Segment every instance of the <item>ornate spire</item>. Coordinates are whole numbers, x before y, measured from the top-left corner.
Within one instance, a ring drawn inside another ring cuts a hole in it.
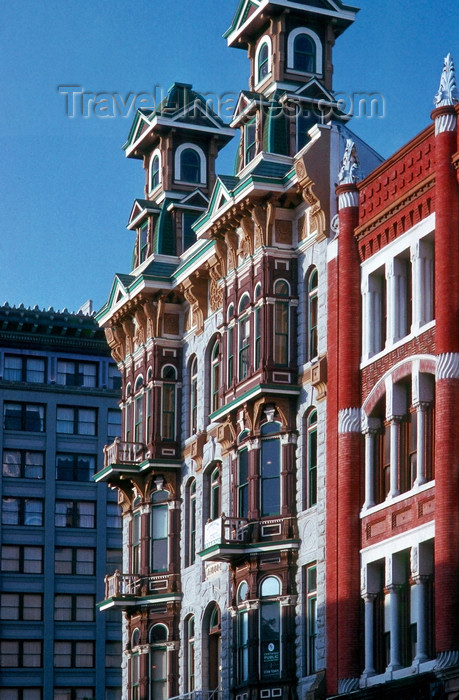
[[[341,167],[338,176],[339,185],[348,184],[353,184],[357,182],[360,176],[359,169],[360,166],[357,155],[357,150],[354,141],[350,139],[347,139]]]
[[[456,104],[459,101],[454,64],[451,54],[449,52],[444,61],[444,65],[441,77],[439,89],[434,98],[435,107],[452,106]]]

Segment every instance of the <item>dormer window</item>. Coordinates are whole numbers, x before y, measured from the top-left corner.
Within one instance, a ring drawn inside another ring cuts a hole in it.
[[[178,147],[175,153],[175,178],[177,181],[195,184],[206,184],[206,157],[203,150],[197,145],[187,143]]]
[[[139,260],[139,264],[145,261],[147,256],[148,244],[148,222],[144,222],[139,229],[138,240]]]
[[[267,42],[265,40],[261,46],[258,56],[258,78],[257,83],[261,82],[270,72],[270,62],[269,47]]]
[[[294,41],[294,69],[301,72],[314,73],[315,71],[316,57],[315,46],[311,38],[305,34],[299,34]]]
[[[160,158],[159,153],[155,153],[152,158],[150,164],[150,192],[154,190],[160,183],[161,180],[160,175]]]
[[[256,120],[254,117],[244,128],[244,141],[245,165],[249,163],[255,157],[256,153]]]
[[[181,155],[181,179],[184,181],[194,183],[199,183],[200,179],[200,159],[198,153],[192,149],[185,149]]]
[[[305,27],[299,27],[291,32],[288,37],[287,65],[287,69],[298,73],[307,74],[322,74],[322,45],[318,36],[311,30]]]

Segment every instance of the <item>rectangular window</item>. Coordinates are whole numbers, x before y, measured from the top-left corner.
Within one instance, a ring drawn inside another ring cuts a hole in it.
[[[66,688],[56,687],[54,689],[53,700],[95,700],[95,692],[94,688],[88,687],[76,687]]]
[[[255,157],[256,153],[256,120],[254,119],[246,125],[244,130],[245,150],[245,166]]]
[[[143,395],[136,397],[134,407],[134,415],[135,419],[134,430],[134,441],[140,443],[143,441]]]
[[[6,545],[5,543],[2,547],[1,572],[11,572],[31,574],[43,574],[43,546],[15,545]]]
[[[4,429],[9,430],[33,432],[44,432],[45,406],[40,404],[15,403],[11,402],[4,402]]]
[[[24,640],[0,640],[0,668],[42,668],[42,640]]]
[[[39,499],[12,497],[3,497],[2,502],[2,525],[43,526],[43,500]]]
[[[62,360],[58,360],[57,365],[57,384],[68,386],[77,387],[94,388],[98,386],[97,376],[98,368],[98,364],[94,362],[86,362]]]
[[[123,566],[122,561],[122,549],[106,549],[106,574],[112,574],[115,570],[122,571]]]
[[[148,223],[144,223],[139,229],[138,237],[139,243],[139,264],[145,261],[147,256],[148,244]]]
[[[3,467],[2,472],[4,477],[35,479],[44,479],[44,453],[40,452],[24,450],[16,450],[5,449],[3,452]]]
[[[261,474],[261,516],[279,515],[281,506],[280,501],[280,482],[281,460],[281,454],[280,439],[274,439],[262,440],[261,445],[260,476]]]
[[[94,621],[95,605],[95,599],[94,595],[84,595],[56,594],[54,608],[54,621],[60,621],[83,622],[90,622]]]
[[[108,409],[108,426],[107,430],[108,438],[115,438],[121,436],[121,424],[122,414],[120,410],[116,409]]]
[[[33,688],[29,687],[23,688],[17,688],[10,687],[6,688],[0,688],[0,700],[42,700],[43,697],[41,688]]]
[[[239,322],[239,380],[245,379],[248,376],[250,363],[250,317],[246,317]]]
[[[175,440],[175,384],[163,384],[162,391],[163,400],[162,415],[162,436],[164,440]]]
[[[244,518],[248,517],[249,502],[248,501],[248,484],[249,462],[249,454],[248,449],[244,449],[239,452],[238,459],[238,516]]]
[[[196,213],[192,213],[184,212],[182,217],[183,239],[183,251],[187,250],[196,240],[196,235],[192,228],[192,224],[193,225],[197,218]]]
[[[5,592],[0,594],[0,620],[7,620],[30,621],[41,621],[43,618],[43,598],[42,594],[34,593],[7,593]]]
[[[108,368],[108,389],[120,391],[122,384],[122,380],[120,372],[115,364],[110,364]]]
[[[94,455],[65,454],[61,453],[56,455],[56,479],[67,481],[90,482],[91,478],[95,471],[95,465],[96,459]]]
[[[55,564],[54,568],[55,574],[72,575],[89,575],[91,576],[95,574],[95,550],[91,548],[65,547],[55,547]]]
[[[304,585],[305,589],[306,621],[306,674],[310,675],[316,672],[317,666],[317,569],[316,565],[313,565],[305,567]]]
[[[121,507],[116,503],[108,502],[106,508],[106,523],[107,527],[116,528],[122,528],[122,522]]]
[[[274,359],[276,365],[281,366],[286,366],[288,363],[288,351],[289,325],[288,321],[289,309],[288,303],[284,302],[275,302],[275,336]]]
[[[105,666],[107,668],[120,668],[122,661],[122,645],[120,641],[114,641],[106,640]]]
[[[20,355],[5,355],[4,362],[4,379],[10,381],[36,383],[45,383],[45,378],[46,362],[45,358],[28,357],[24,357]]]
[[[234,356],[233,341],[234,335],[233,328],[229,328],[227,334],[227,348],[228,358],[227,383],[228,387],[233,383],[234,371]]]
[[[97,410],[90,408],[80,408],[57,406],[57,432],[64,434],[72,434],[94,436],[97,434]]]
[[[81,641],[73,640],[71,641],[54,641],[54,666],[57,668],[94,668],[94,641]]]
[[[55,527],[61,527],[84,528],[95,528],[96,503],[91,501],[74,501],[56,500],[55,505]]]

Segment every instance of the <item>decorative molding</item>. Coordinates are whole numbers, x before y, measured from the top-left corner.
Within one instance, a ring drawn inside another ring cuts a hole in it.
[[[339,194],[338,201],[338,206],[340,210],[351,207],[358,207],[359,203],[359,195],[357,191],[350,191]]]
[[[338,694],[346,694],[355,691],[359,689],[359,678],[348,678],[344,679],[338,679]]]
[[[452,132],[456,130],[457,118],[455,113],[446,113],[435,116],[435,135],[447,132]]]
[[[443,70],[441,76],[439,88],[434,98],[435,107],[453,106],[459,102],[454,63],[451,55],[449,52],[444,60]]]
[[[338,175],[338,185],[353,184],[357,183],[360,178],[360,164],[357,155],[356,145],[352,139],[347,139],[344,153],[340,169]]]
[[[338,433],[341,434],[352,432],[361,432],[361,413],[359,408],[347,408],[339,411],[338,418]]]
[[[459,379],[459,353],[445,353],[437,356],[436,375],[436,380],[438,381],[444,379]]]
[[[454,651],[444,651],[439,653],[437,659],[434,669],[436,671],[446,669],[455,666],[459,665],[459,651]]]

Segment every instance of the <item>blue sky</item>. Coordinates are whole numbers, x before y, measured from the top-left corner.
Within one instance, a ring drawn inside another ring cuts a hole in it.
[[[248,87],[248,62],[244,52],[228,48],[222,35],[231,22],[237,0],[138,0],[134,2],[101,0],[1,0],[2,20],[0,28],[0,63],[3,72],[0,97],[1,176],[0,181],[0,304],[76,309],[90,297],[98,309],[107,298],[115,272],[129,272],[134,234],[125,229],[133,200],[143,194],[143,172],[140,162],[127,160],[121,148],[127,137],[133,114],[101,117],[89,110],[86,117],[78,110],[72,119],[66,113],[65,86],[73,85],[88,93],[116,93],[129,106],[133,95],[164,91],[176,80],[190,83],[201,92],[235,93]],[[352,119],[349,126],[384,156],[388,156],[428,124],[442,68],[443,56],[451,51],[459,69],[459,4],[445,0],[361,0],[356,23],[339,38],[334,49],[334,88],[338,93],[379,92],[385,99],[385,117]],[[234,159],[234,146],[230,145],[228,155],[219,157],[217,172],[230,173]]]

